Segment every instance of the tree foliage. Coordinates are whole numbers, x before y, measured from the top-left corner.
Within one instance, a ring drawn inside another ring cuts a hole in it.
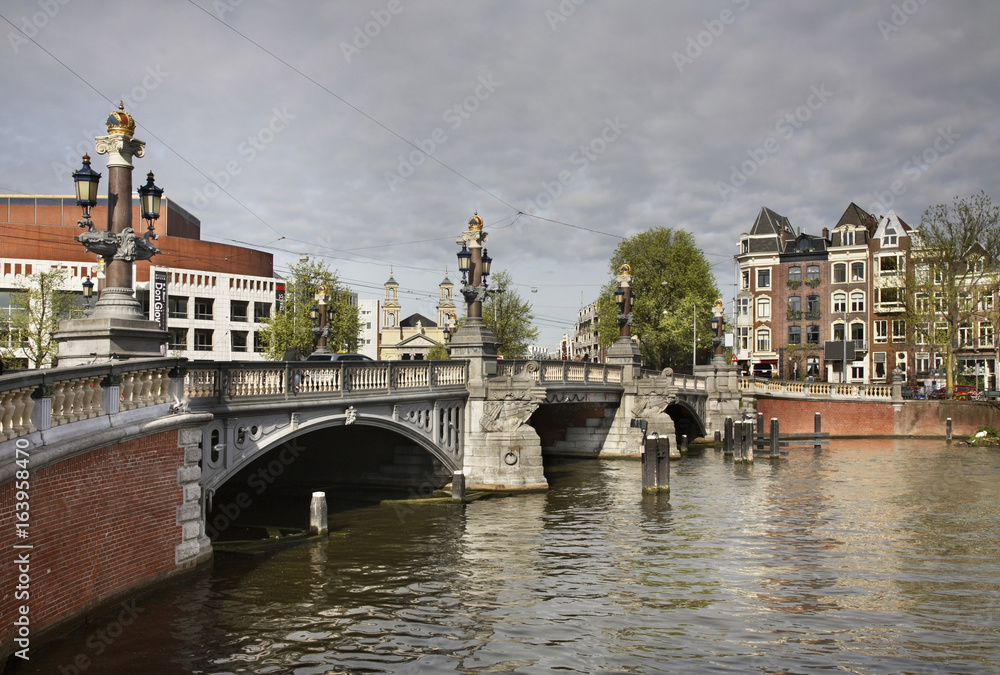
[[[434,344],[429,349],[427,355],[427,360],[449,360],[449,355],[445,346],[440,344]]]
[[[945,355],[946,384],[949,395],[953,388],[957,367],[956,352],[964,347],[960,338],[963,332],[977,340],[978,322],[991,321],[997,334],[997,313],[990,303],[1000,287],[1000,270],[997,262],[1000,257],[1000,208],[992,204],[989,196],[983,191],[968,198],[955,197],[951,205],[941,204],[930,207],[923,213],[919,228],[911,234],[911,264],[907,265],[903,296],[906,317],[919,341],[929,344]]]
[[[324,263],[311,261],[291,265],[291,275],[286,285],[283,309],[265,321],[260,334],[267,358],[274,360],[281,359],[287,350],[294,349],[303,357],[313,352],[317,341],[310,315],[310,309],[316,302],[316,295],[324,285],[329,299],[327,303],[327,325],[330,329],[326,347],[332,352],[357,350],[361,325],[359,309],[349,303],[350,291]]]
[[[58,330],[59,321],[70,318],[73,310],[76,306],[77,294],[62,289],[66,279],[66,269],[55,267],[18,279],[18,290],[12,292],[10,297],[11,313],[5,316],[0,324],[0,337],[3,345],[0,349],[5,365],[12,365],[19,362],[18,348],[33,367],[54,365],[58,347],[51,334]]]
[[[527,355],[530,344],[538,338],[539,330],[532,325],[534,318],[531,304],[521,298],[514,285],[511,277],[507,271],[491,274],[493,290],[483,305],[482,311],[484,323],[494,332],[498,340],[498,353],[506,358],[522,358]]]
[[[710,266],[690,233],[659,226],[620,242],[610,261],[611,275],[616,276],[622,263],[631,267],[633,300],[631,335],[638,336],[641,355],[646,365],[657,370],[669,367],[679,370],[689,370],[692,363],[693,328],[696,324],[699,354],[711,348],[710,323],[713,303],[720,296]],[[618,284],[613,280],[604,286],[598,302],[598,339],[602,347],[609,347],[619,336],[616,301],[613,296]]]

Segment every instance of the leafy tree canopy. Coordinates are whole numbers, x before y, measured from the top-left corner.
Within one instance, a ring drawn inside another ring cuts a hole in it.
[[[0,320],[0,339],[3,345],[0,349],[5,366],[17,365],[20,360],[17,353],[18,347],[33,367],[38,367],[55,364],[58,347],[52,337],[52,333],[56,332],[60,321],[70,318],[76,305],[78,294],[62,289],[66,279],[66,269],[54,267],[19,279],[18,289],[10,295],[11,312]]]
[[[711,346],[710,322],[712,314],[711,308],[719,294],[711,268],[690,233],[659,226],[620,242],[609,262],[613,279],[623,263],[631,267],[633,300],[631,334],[639,338],[640,351],[646,365],[657,370],[668,367],[680,370],[689,370],[692,363],[693,325],[697,325],[698,346],[702,353]],[[598,305],[598,340],[603,347],[609,347],[619,336],[616,301],[613,296],[618,284],[613,280],[604,286]]]
[[[506,358],[522,358],[527,355],[530,344],[538,338],[539,332],[533,325],[534,316],[531,304],[522,299],[516,289],[509,272],[503,271],[490,274],[492,290],[482,309],[484,323],[496,334],[498,341],[498,353]]]
[[[328,269],[324,262],[308,261],[292,265],[290,277],[287,281],[283,309],[265,321],[259,333],[268,359],[280,360],[288,349],[295,349],[303,358],[314,351],[317,339],[310,316],[310,308],[317,302],[316,295],[321,287],[325,287],[327,296],[327,324],[330,329],[326,347],[332,352],[345,351],[352,352],[358,349],[361,326],[359,309],[349,303],[350,290],[339,282],[336,274]]]

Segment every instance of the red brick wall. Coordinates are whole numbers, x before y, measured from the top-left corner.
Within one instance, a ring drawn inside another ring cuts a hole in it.
[[[21,604],[28,604],[31,634],[36,637],[42,629],[125,591],[151,581],[175,569],[175,548],[182,540],[181,526],[177,525],[177,508],[182,502],[182,489],[178,484],[178,469],[184,462],[184,449],[178,447],[178,432],[174,430],[96,450],[38,470],[29,470],[29,539],[15,537],[15,480],[0,486],[0,599],[1,640],[6,654],[12,643],[12,625]],[[12,562],[22,550],[12,549],[15,544],[30,544],[30,600],[17,599],[18,570]]]
[[[814,431],[814,416],[817,411],[821,414],[822,430],[834,436],[946,436],[947,417],[952,419],[953,436],[957,437],[969,435],[984,426],[1000,429],[1000,409],[986,402],[938,401],[904,401],[896,411],[891,403],[875,402],[783,399],[762,397],[757,399],[757,410],[764,415],[767,429],[771,418],[778,418],[780,433],[806,433]]]

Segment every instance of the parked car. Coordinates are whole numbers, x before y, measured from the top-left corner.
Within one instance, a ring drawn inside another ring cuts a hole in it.
[[[970,385],[963,385],[959,384],[953,386],[953,400],[979,400],[980,394],[974,386]],[[929,398],[934,399],[945,399],[947,395],[946,387],[941,387],[930,394]]]
[[[357,353],[322,353],[316,354],[314,353],[306,358],[306,361],[374,361],[369,356]]]

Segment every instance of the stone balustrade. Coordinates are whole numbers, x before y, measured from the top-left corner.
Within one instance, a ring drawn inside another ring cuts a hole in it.
[[[427,391],[435,387],[447,386],[464,387],[468,380],[468,364],[464,361],[393,361],[389,362],[345,361],[339,362],[263,362],[192,363],[187,367],[184,379],[184,397],[194,403],[205,399],[232,400],[269,397],[286,399],[298,396],[342,396],[359,393],[386,394],[398,391]]]
[[[170,401],[171,371],[175,371],[184,359],[157,359],[151,360],[118,362],[110,364],[34,370],[0,375],[0,439],[9,440],[43,430],[92,418],[164,403]]]
[[[623,366],[586,362],[554,360],[550,361],[522,360],[498,360],[497,377],[525,378],[540,383],[562,383],[566,384],[583,383],[602,383],[621,384],[623,380]]]
[[[743,377],[740,380],[740,387],[743,392],[790,398],[826,398],[835,399],[842,398],[890,401],[894,399],[894,385],[883,384],[840,383],[789,381]],[[895,398],[900,398],[898,392]]]

